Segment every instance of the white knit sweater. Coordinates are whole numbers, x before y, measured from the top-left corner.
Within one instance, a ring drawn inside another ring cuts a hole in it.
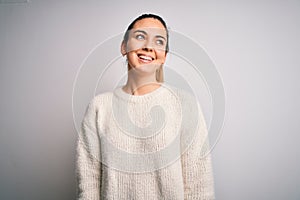
[[[160,200],[164,199],[169,200],[197,199],[206,200],[214,199],[214,185],[211,161],[211,155],[207,154],[209,149],[206,124],[199,104],[191,94],[182,90],[163,83],[158,89],[144,95],[131,95],[127,93],[120,87],[111,92],[103,93],[94,97],[87,107],[78,138],[76,167],[77,183],[77,198],[81,200],[145,200]]]

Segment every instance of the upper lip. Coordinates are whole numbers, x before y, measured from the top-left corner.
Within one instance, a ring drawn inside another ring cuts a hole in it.
[[[137,53],[138,58],[139,57],[142,56],[146,56],[152,58],[150,59],[154,60],[154,57],[150,55],[143,53]]]

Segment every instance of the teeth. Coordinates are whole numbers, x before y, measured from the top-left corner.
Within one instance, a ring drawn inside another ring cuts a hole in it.
[[[148,56],[140,55],[139,58],[146,60],[152,61],[152,58]]]

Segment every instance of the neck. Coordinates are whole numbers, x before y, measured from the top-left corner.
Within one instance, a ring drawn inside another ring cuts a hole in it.
[[[141,95],[146,94],[155,90],[160,87],[161,83],[159,83],[156,79],[156,75],[155,73],[150,75],[141,76],[133,73],[128,73],[128,77],[127,82],[125,86],[123,86],[123,90],[128,93],[134,95]]]

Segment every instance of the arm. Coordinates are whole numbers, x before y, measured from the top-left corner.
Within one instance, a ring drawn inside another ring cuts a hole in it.
[[[214,192],[214,184],[212,166],[211,160],[211,156],[209,152],[209,146],[208,135],[205,121],[201,110],[198,104],[200,110],[199,115],[199,119],[198,126],[196,130],[192,144],[188,148],[183,154],[181,158],[182,164],[183,175],[184,185],[184,199],[187,200],[197,199],[198,200],[211,200],[215,199]]]
[[[99,143],[99,137],[97,133],[96,123],[97,119],[97,114],[93,99],[88,106],[80,129],[78,134],[76,158],[76,171],[77,193],[77,199],[82,200],[96,200],[100,199],[100,169],[101,165],[99,157],[100,152]]]

